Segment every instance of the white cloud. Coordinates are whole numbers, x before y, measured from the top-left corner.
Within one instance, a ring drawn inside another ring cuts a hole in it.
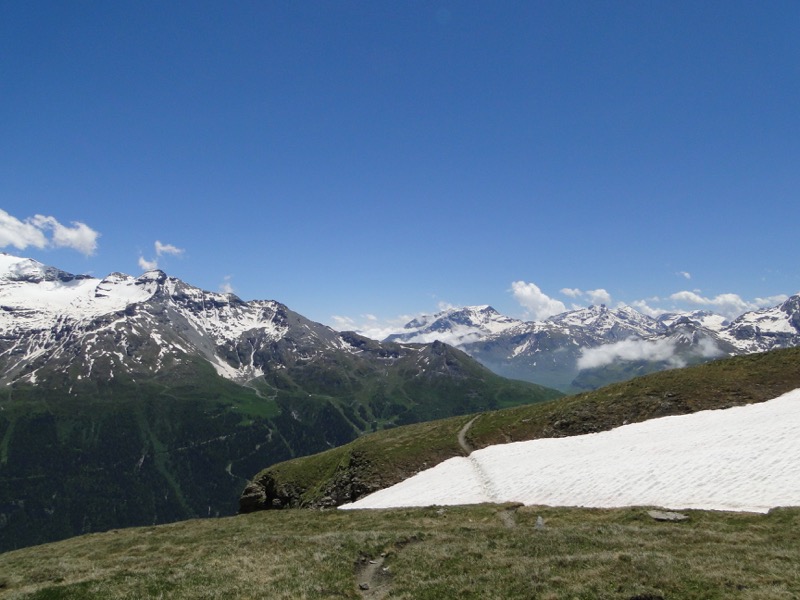
[[[167,255],[180,256],[186,251],[171,244],[164,244],[159,240],[155,240],[154,247],[156,258],[149,260],[140,255],[138,262],[139,267],[145,271],[158,269],[159,265],[158,258]],[[222,292],[225,293],[233,293],[232,291],[230,292]]]
[[[358,319],[349,316],[337,315],[331,315],[330,322],[331,327],[337,331],[353,331],[366,337],[380,341],[392,334],[403,331],[404,325],[414,319],[414,316],[405,315],[401,315],[394,318],[383,320],[372,314],[359,315]]]
[[[698,343],[697,348],[698,352],[696,352],[704,358],[715,358],[724,355],[724,352],[718,347],[714,341],[708,338],[702,338]]]
[[[426,344],[438,341],[456,347],[478,341],[482,339],[482,335],[469,326],[456,326],[451,329],[446,331],[433,331],[424,333],[420,333],[403,341],[406,343],[421,343]],[[393,333],[397,333],[396,329]]]
[[[52,232],[51,246],[62,248],[70,248],[78,251],[87,256],[93,254],[96,250],[99,233],[93,230],[85,224],[80,222],[72,222],[70,227],[64,226],[51,216],[35,215],[31,221],[34,225],[44,231],[49,230]]]
[[[157,256],[161,256],[165,254],[179,256],[184,253],[184,249],[182,249],[170,244],[164,244],[158,240],[156,240],[155,245],[155,251]]]
[[[645,315],[656,318],[665,313],[676,313],[700,309],[708,310],[731,320],[746,312],[776,306],[788,299],[787,295],[782,294],[766,297],[758,297],[748,301],[735,293],[726,293],[711,297],[706,297],[698,290],[689,291],[684,290],[675,293],[666,298],[653,297],[647,299],[630,302],[629,305]],[[662,307],[664,303],[670,303],[666,308]]]
[[[69,248],[75,250],[87,256],[91,255],[97,250],[97,238],[101,235],[83,222],[71,222],[71,226],[65,226],[52,216],[36,215],[21,221],[0,208],[0,247],[13,246],[19,250],[23,250],[30,246],[41,249],[50,247],[59,248]],[[50,233],[51,237],[46,236]]]
[[[158,261],[156,260],[150,261],[146,260],[143,256],[140,256],[138,260],[138,265],[143,271],[147,271],[154,270],[158,269]]]
[[[787,300],[789,296],[782,294],[779,295],[771,296],[764,298],[755,298],[753,301],[758,307],[763,308],[775,306],[781,304]]]
[[[757,298],[752,301],[746,301],[736,294],[732,293],[724,293],[711,298],[702,296],[696,291],[679,291],[670,296],[671,300],[699,306],[709,307],[718,313],[729,318],[735,318],[745,312],[772,306],[786,300],[788,296],[780,295],[763,298]]]
[[[359,327],[358,326],[353,318],[346,316],[336,315],[332,315],[331,318],[332,324],[332,328],[338,331],[357,331]]]
[[[691,274],[688,272],[684,271],[680,271],[676,274],[688,280],[691,279]]]
[[[639,312],[647,316],[654,318],[656,318],[665,313],[668,312],[667,310],[650,306],[646,300],[638,300],[631,303],[629,305]],[[658,302],[658,297],[653,300]]]
[[[585,294],[590,300],[592,304],[610,304],[611,300],[610,294],[604,289],[597,289],[595,290],[588,290]]]
[[[674,341],[669,339],[664,339],[656,341],[647,341],[639,339],[628,339],[617,342],[583,350],[577,362],[578,369],[587,369],[605,366],[618,360],[631,361],[641,360],[656,361],[663,361],[671,359],[675,352],[676,345]]]
[[[677,341],[667,338],[656,340],[645,340],[632,338],[609,344],[582,350],[581,355],[578,359],[577,366],[579,370],[606,366],[617,361],[665,361],[672,367],[681,367],[686,365],[685,358],[677,355]],[[704,338],[692,349],[691,355],[706,358],[714,358],[724,354],[711,339]]]
[[[338,331],[354,331],[359,334],[375,340],[383,340],[392,334],[403,333],[407,334],[414,330],[405,329],[405,325],[413,321],[429,323],[434,319],[430,313],[422,313],[415,315],[400,315],[396,317],[382,320],[373,314],[366,313],[354,318],[349,316],[335,315],[331,316],[331,326]],[[438,341],[454,346],[459,346],[480,340],[481,336],[474,328],[466,325],[454,325],[451,330],[417,333],[412,337],[405,339],[403,343],[430,343]],[[440,310],[447,310],[457,307],[441,302],[437,305]]]
[[[226,275],[223,281],[219,287],[220,292],[224,294],[234,294],[234,288],[231,282],[233,276],[229,275]]]
[[[23,222],[0,209],[0,246],[5,247],[11,245],[18,249],[23,250],[30,246],[41,249],[46,247],[48,242],[42,231],[32,223],[30,219]]]
[[[534,320],[542,320],[552,316],[566,311],[566,306],[560,301],[551,298],[542,292],[540,288],[535,284],[522,281],[516,281],[512,283],[511,290],[515,299],[530,313]]]
[[[587,300],[592,304],[611,304],[611,295],[606,290],[601,288],[593,290],[588,290],[584,291],[578,288],[562,288],[559,293],[572,298],[583,298]],[[576,305],[575,308],[579,308]]]

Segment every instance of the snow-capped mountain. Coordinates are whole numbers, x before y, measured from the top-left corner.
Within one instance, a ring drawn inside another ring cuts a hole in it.
[[[417,375],[438,373],[453,377],[479,367],[467,356],[439,344],[378,343],[353,333],[341,333],[308,319],[273,300],[244,301],[234,295],[204,291],[155,269],[136,277],[115,272],[103,279],[71,274],[33,260],[0,254],[0,384],[23,383],[71,388],[74,383],[89,380],[107,381],[121,378],[136,381],[156,376],[167,377],[173,369],[202,358],[213,366],[217,374],[240,384],[251,385],[253,381],[278,389],[299,385],[304,390],[330,394],[330,385],[342,389],[362,387],[364,377],[388,373],[392,369],[403,370],[403,380]],[[367,422],[379,415],[364,411]]]
[[[263,374],[264,352],[292,332],[299,338],[312,337],[323,347],[342,348],[348,347],[335,332],[307,321],[275,301],[244,302],[234,295],[206,292],[156,270],[137,277],[114,273],[102,279],[73,275],[31,260],[1,255],[0,263],[0,384],[19,380],[35,384],[39,375],[55,370],[70,371],[76,380],[98,376],[106,378],[152,374],[194,355],[200,355],[211,363],[220,375],[241,383]]]
[[[635,336],[643,337],[655,333],[658,329],[658,322],[629,307],[622,307],[615,309],[609,309],[604,305],[592,306],[566,312],[552,317],[547,321],[567,329],[579,329],[588,331],[604,340],[626,339]]]
[[[655,319],[626,306],[611,308],[601,305],[565,312],[542,321],[524,322],[501,315],[490,307],[468,307],[448,310],[411,321],[402,331],[387,338],[412,342],[439,339],[459,347],[491,369],[504,376],[531,381],[566,391],[590,388],[653,371],[691,364],[725,356],[800,345],[800,296],[794,296],[778,307],[747,313],[730,323],[722,316],[706,311],[664,314]]]
[[[668,327],[678,320],[687,318],[701,326],[712,331],[720,332],[730,324],[729,320],[722,316],[709,311],[699,310],[694,311],[665,313],[658,316],[656,320],[665,327]]]
[[[459,346],[472,342],[487,336],[499,334],[521,324],[521,321],[502,315],[489,305],[481,305],[446,310],[436,315],[426,315],[416,318],[405,325],[402,331],[387,337],[385,341],[400,341],[420,343],[437,340]]]
[[[756,352],[800,345],[800,295],[794,295],[781,304],[775,307],[745,313],[736,319],[722,331],[723,337],[744,352]]]
[[[244,301],[234,295],[207,292],[157,270],[135,277],[115,272],[103,278],[74,275],[29,259],[0,254],[0,518],[0,552],[79,533],[232,512],[248,477],[265,465],[339,446],[366,432],[414,422],[551,399],[560,393],[529,383],[503,380],[456,348],[437,342],[429,344],[381,343],[348,331],[341,333],[314,322],[273,300]]]

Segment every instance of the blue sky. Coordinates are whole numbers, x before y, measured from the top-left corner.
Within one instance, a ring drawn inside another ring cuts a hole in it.
[[[771,302],[800,290],[797,225],[800,221],[800,3],[793,1],[743,2],[534,2],[342,1],[332,2],[0,2],[0,247],[73,272],[139,274],[149,263],[206,290],[232,289],[243,298],[277,299],[309,317],[334,326],[375,326],[447,305],[488,304],[509,315],[530,318],[598,300],[652,309],[713,307],[730,312]]]

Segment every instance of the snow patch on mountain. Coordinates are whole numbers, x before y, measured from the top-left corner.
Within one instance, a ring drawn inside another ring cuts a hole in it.
[[[605,507],[658,506],[670,509],[695,509],[764,512],[778,506],[800,506],[800,389],[770,401],[739,407],[666,417],[629,425],[604,432],[565,438],[542,439],[487,447],[466,457],[452,458],[405,481],[339,508],[348,509],[471,504],[485,502],[520,502],[527,505]]]
[[[460,347],[480,340],[488,336],[500,334],[520,324],[521,321],[502,315],[490,306],[486,305],[447,309],[434,315],[425,315],[417,318],[406,324],[402,331],[387,337],[385,341],[400,341],[410,343],[430,343],[437,341]]]
[[[52,366],[62,360],[65,370],[76,353],[84,356],[81,377],[90,377],[101,367],[109,378],[118,373],[142,370],[157,371],[167,360],[180,361],[182,356],[197,353],[206,358],[222,375],[235,380],[247,380],[264,373],[255,358],[256,352],[266,344],[279,340],[287,333],[288,325],[282,321],[280,304],[270,301],[244,302],[232,294],[218,294],[195,288],[158,270],[149,271],[136,278],[122,273],[113,273],[102,279],[81,275],[73,275],[35,261],[3,254],[0,258],[0,359],[4,367],[4,380],[35,381],[44,361]],[[147,365],[142,364],[142,346],[153,346],[155,358]]]
[[[730,324],[729,320],[725,317],[721,315],[707,311],[699,310],[694,311],[665,313],[659,316],[657,320],[663,327],[669,327],[675,324],[679,319],[688,319],[711,331],[720,332]]]
[[[548,321],[552,323],[566,327],[576,327],[592,329],[596,335],[605,336],[615,331],[624,332],[623,335],[628,336],[634,335],[643,336],[654,333],[658,328],[658,324],[656,320],[640,313],[629,306],[622,306],[616,309],[608,309],[605,305],[593,306],[567,312],[551,317]]]
[[[4,254],[0,258],[0,336],[22,330],[51,328],[62,319],[84,320],[126,309],[130,303],[146,301],[153,293],[137,285],[133,278],[116,273],[103,280],[85,276],[77,276],[49,267],[30,259],[21,259]]]

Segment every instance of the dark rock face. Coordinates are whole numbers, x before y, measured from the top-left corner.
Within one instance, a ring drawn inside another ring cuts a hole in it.
[[[239,502],[239,513],[244,514],[266,509],[268,505],[266,491],[262,485],[250,482],[246,487],[242,493]]]

